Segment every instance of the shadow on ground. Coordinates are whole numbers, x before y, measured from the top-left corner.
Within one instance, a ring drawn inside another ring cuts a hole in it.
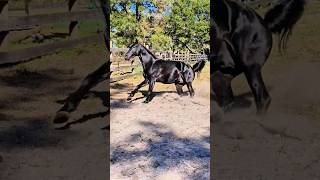
[[[13,119],[10,120],[10,125],[8,120],[7,125],[2,124],[0,132],[0,149],[10,150],[15,149],[27,148],[50,147],[54,147],[64,139],[69,132],[58,132],[52,129],[47,121],[45,117],[41,118],[35,118],[29,119],[27,118],[19,120],[15,120],[15,125],[11,122]],[[19,124],[19,121],[24,122]],[[9,126],[6,129],[5,126]]]
[[[146,130],[142,132],[141,131],[135,134],[132,134],[124,143],[131,145],[142,143],[146,144],[145,148],[141,149],[132,149],[128,150],[127,146],[121,147],[111,147],[111,163],[115,165],[121,163],[131,162],[138,159],[146,157],[151,160],[149,165],[151,169],[156,170],[164,170],[166,171],[176,167],[182,166],[188,163],[200,166],[199,171],[195,171],[194,173],[187,173],[188,178],[193,178],[200,177],[209,172],[210,150],[206,145],[210,143],[209,141],[210,137],[203,137],[199,139],[191,138],[183,138],[179,137],[169,128],[165,125],[161,124],[157,124],[150,122],[141,121],[140,125],[144,127]],[[143,132],[152,132],[151,135],[144,134]]]
[[[49,84],[61,82],[62,81],[61,76],[62,75],[72,75],[74,71],[70,70],[46,69],[48,70],[45,71],[32,71],[24,69],[19,69],[4,75],[5,74],[0,75],[1,82],[5,85],[7,86],[16,88],[17,87],[21,87],[29,89],[35,89],[40,88],[44,86],[48,86]],[[76,79],[67,79],[71,81]]]

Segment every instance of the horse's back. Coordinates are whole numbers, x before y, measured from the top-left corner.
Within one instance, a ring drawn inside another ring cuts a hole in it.
[[[224,15],[225,19],[218,18],[217,21],[218,37],[220,39],[221,47],[212,51],[218,54],[224,52],[224,59],[215,63],[222,64],[221,67],[225,67],[233,69],[236,66],[242,66],[242,64],[254,64],[256,63],[262,65],[266,62],[266,58],[260,58],[266,56],[270,52],[272,45],[272,34],[268,30],[262,18],[252,9],[237,2],[228,0],[218,0],[221,7],[229,7],[222,10],[217,10],[217,15],[215,16],[220,16],[220,14],[228,14]],[[255,59],[253,60],[247,60],[249,59]],[[240,59],[240,62],[236,61]],[[239,74],[236,71],[235,74]]]
[[[167,84],[175,83],[180,84],[184,84],[186,79],[184,76],[185,73],[188,73],[188,68],[189,70],[190,71],[192,71],[192,68],[188,65],[183,62],[178,61],[164,60],[157,60],[154,64],[152,68],[154,69],[153,73],[157,80],[157,82],[161,82]],[[189,73],[189,74],[192,73],[194,72],[190,72]]]

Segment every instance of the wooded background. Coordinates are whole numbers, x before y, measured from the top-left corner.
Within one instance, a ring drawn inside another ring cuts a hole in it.
[[[188,0],[147,0],[143,1],[111,0],[111,40],[114,47],[124,48],[129,46],[137,40],[141,43],[155,50],[184,50],[199,51],[208,46],[209,40],[209,20],[210,0],[196,0],[192,1]]]

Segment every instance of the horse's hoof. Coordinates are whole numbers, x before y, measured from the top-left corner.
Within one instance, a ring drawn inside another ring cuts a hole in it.
[[[234,102],[232,102],[228,104],[223,106],[222,108],[224,112],[228,112],[231,111],[232,108],[234,104]]]
[[[58,112],[55,117],[54,122],[53,120],[55,130],[56,129],[60,129],[66,127],[68,125],[68,121],[70,117],[70,113],[66,112]]]
[[[59,113],[58,111],[53,122],[56,124],[64,123],[68,121],[70,117],[70,113],[64,111],[60,111]]]

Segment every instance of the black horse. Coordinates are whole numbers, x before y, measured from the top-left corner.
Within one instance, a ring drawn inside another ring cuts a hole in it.
[[[129,60],[137,55],[139,57],[141,64],[143,68],[143,75],[145,79],[138,85],[136,87],[129,95],[127,100],[131,100],[135,93],[142,87],[149,84],[149,88],[145,102],[146,103],[150,102],[152,92],[155,82],[160,82],[166,84],[170,84],[174,83],[176,85],[176,89],[179,95],[183,94],[182,93],[182,86],[187,85],[191,97],[195,94],[192,86],[192,82],[195,77],[195,72],[200,72],[205,65],[205,60],[201,60],[196,63],[193,67],[183,62],[157,59],[155,55],[142,45],[140,44],[135,44],[130,47],[128,51],[125,55],[125,60]]]
[[[242,73],[244,73],[255,99],[256,107],[258,113],[265,113],[269,106],[271,100],[262,78],[261,69],[265,63],[270,53],[272,46],[272,32],[280,36],[279,47],[281,52],[286,48],[286,44],[294,26],[303,14],[305,2],[304,0],[283,0],[277,4],[267,12],[264,18],[260,17],[255,11],[236,2],[231,0],[215,0],[211,5],[211,22],[210,35],[213,39],[210,42],[211,54],[210,56],[212,77],[212,86],[214,93],[212,97],[221,106],[225,109],[231,105],[234,99],[231,84],[232,79]]]

